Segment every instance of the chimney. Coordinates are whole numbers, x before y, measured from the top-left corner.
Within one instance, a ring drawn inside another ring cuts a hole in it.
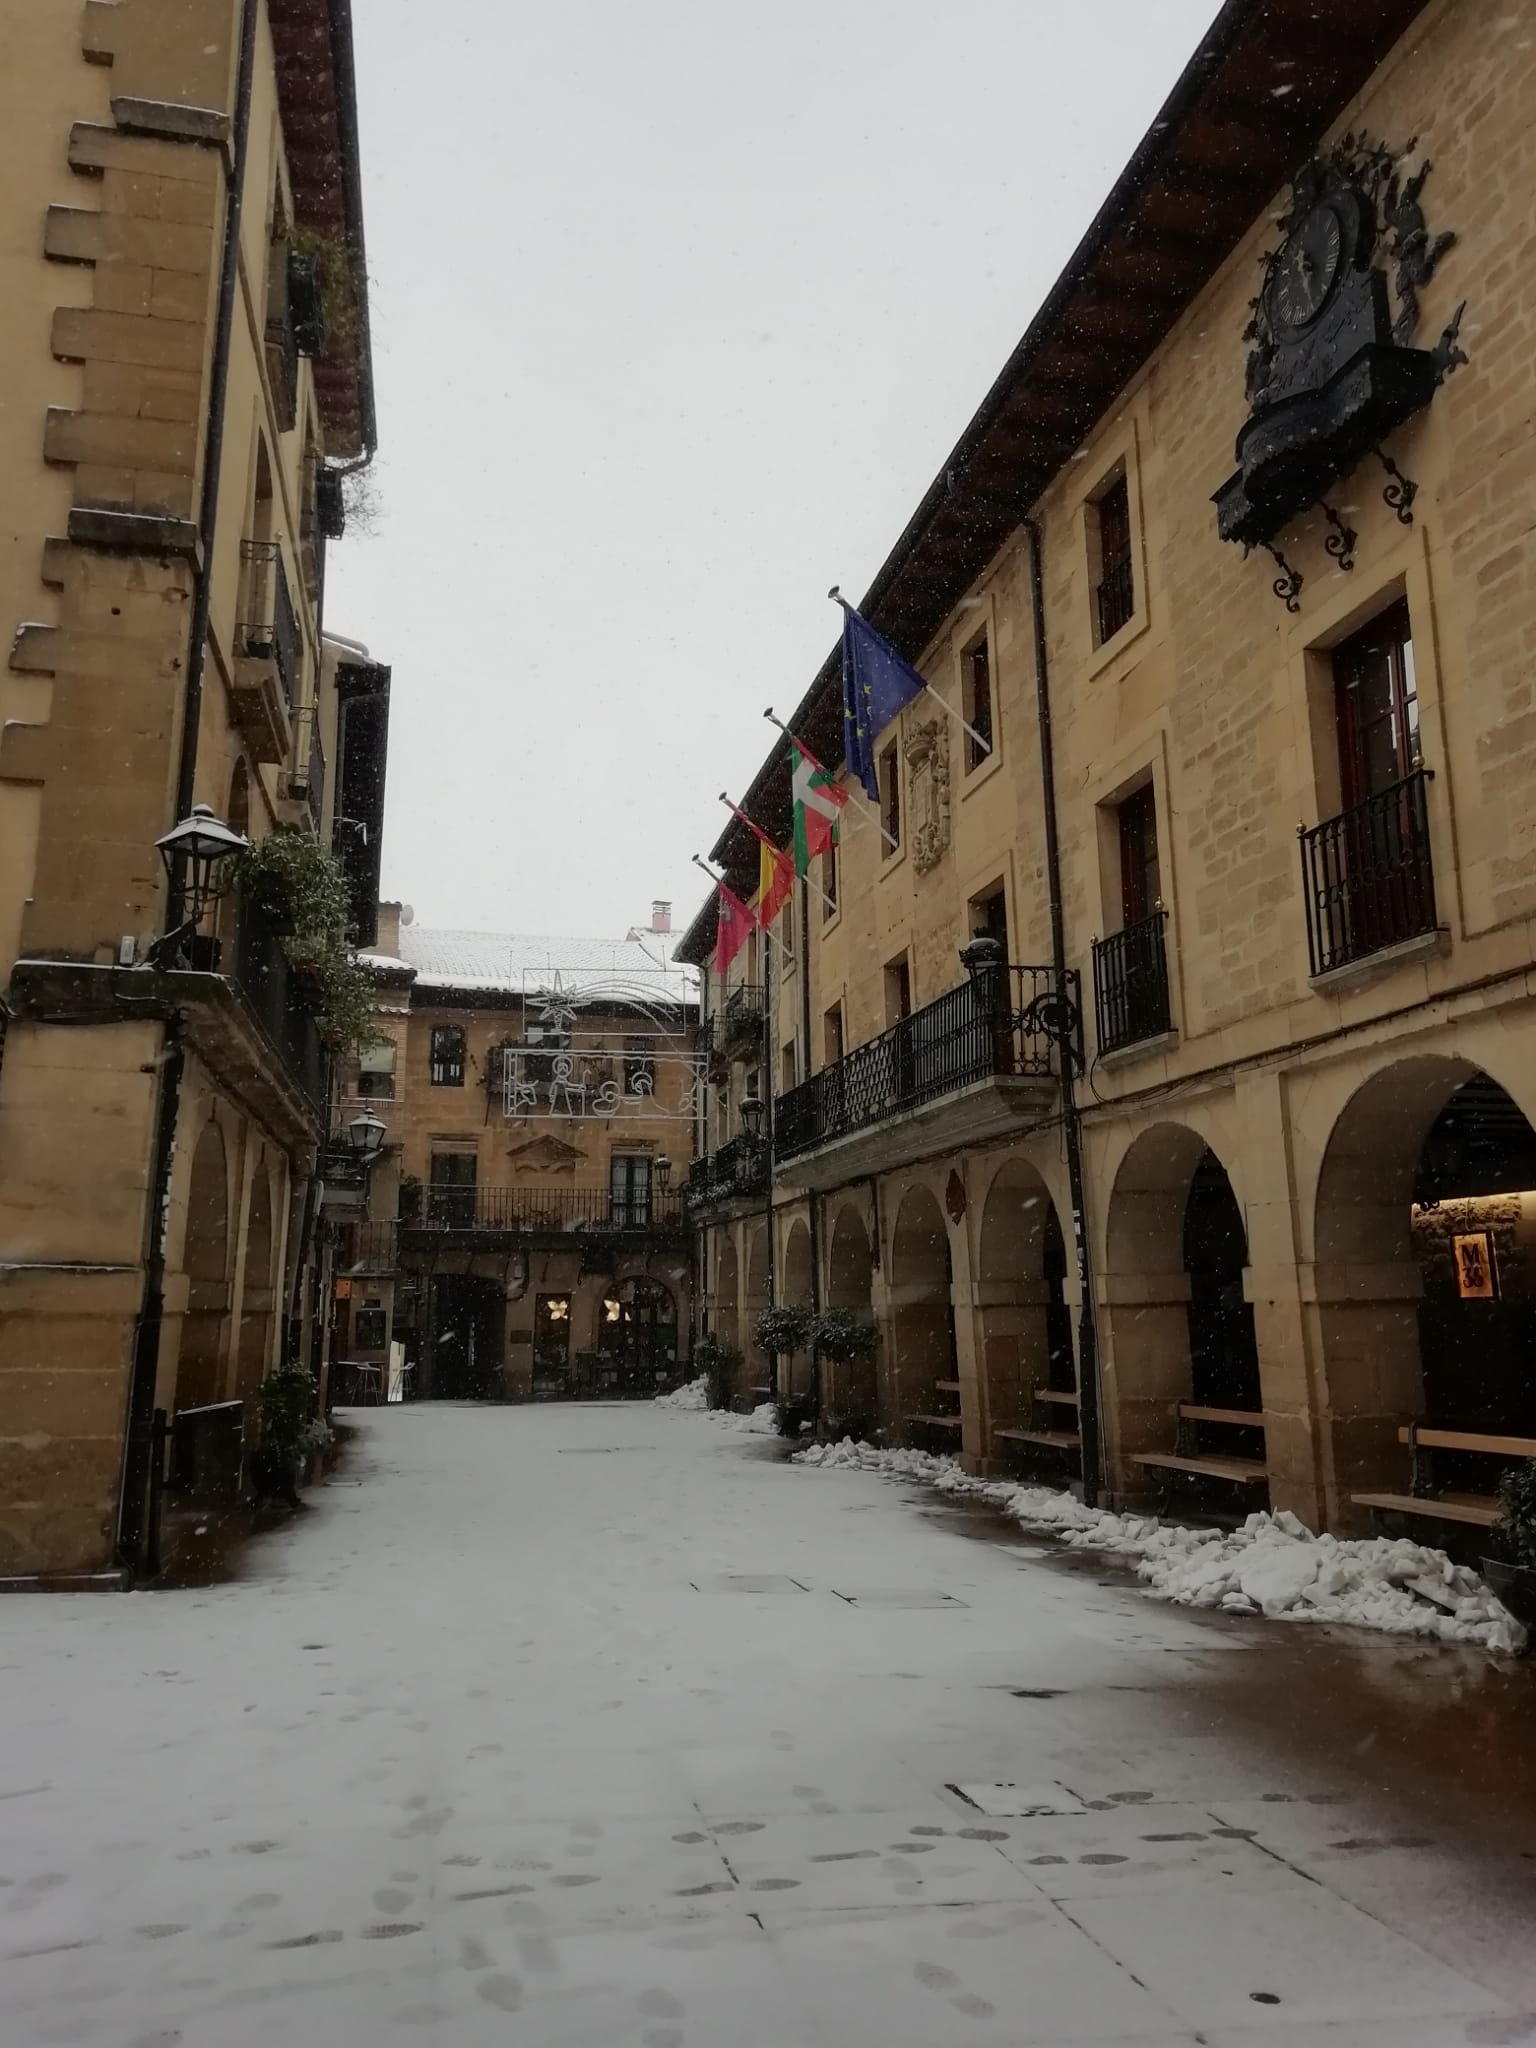
[[[658,934],[671,933],[671,904],[669,900],[653,900],[651,927],[652,932]]]

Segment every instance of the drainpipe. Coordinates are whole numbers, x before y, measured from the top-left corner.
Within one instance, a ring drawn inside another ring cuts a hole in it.
[[[1103,1462],[1097,1321],[1089,1240],[1080,1114],[1076,1101],[1072,1020],[1065,1003],[1058,1003],[1058,1051],[1073,1228],[1080,1296],[1079,1321],[1079,1422],[1083,1497],[1088,1506],[1097,1505],[1102,1483]],[[1030,539],[1030,569],[1045,844],[1053,965],[1059,991],[1066,990],[1067,959],[1057,818],[1043,582],[1043,540],[1037,520],[1029,516],[1022,522]]]
[[[810,888],[809,877],[801,877],[800,896],[802,941],[800,967],[802,1022],[805,1076],[809,1078],[812,1066],[812,1003],[810,961],[811,947]],[[812,1316],[819,1315],[821,1307],[821,1218],[817,1191],[812,1187],[807,1193],[811,1270]],[[811,1357],[811,1390],[814,1422],[819,1427],[823,1407],[820,1362],[813,1343]]]
[[[176,794],[170,824],[188,815],[194,799],[206,640],[209,627],[212,554],[215,541],[253,81],[258,0],[241,0],[232,166],[228,185],[205,443],[199,529],[200,559],[195,568]],[[159,1063],[154,1137],[144,1245],[144,1284],[133,1336],[115,1543],[118,1562],[132,1572],[139,1564],[144,1538],[157,1374],[164,1313],[165,1244],[185,1055],[177,1019],[168,1020]],[[178,867],[170,882],[166,929],[173,930],[184,920],[185,876]]]

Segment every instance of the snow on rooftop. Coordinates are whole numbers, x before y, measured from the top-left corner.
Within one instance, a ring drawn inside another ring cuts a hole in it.
[[[425,927],[414,923],[400,927],[399,956],[363,953],[364,961],[387,969],[405,966],[415,971],[418,986],[521,992],[558,986],[569,991],[611,988],[617,995],[628,989],[651,1000],[696,1000],[698,982],[694,970],[671,958],[677,935],[642,931],[620,940],[514,934]]]

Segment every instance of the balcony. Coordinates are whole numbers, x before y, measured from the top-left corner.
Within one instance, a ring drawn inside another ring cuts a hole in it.
[[[1161,910],[1092,945],[1097,1048],[1101,1057],[1167,1034],[1171,1028],[1166,942],[1167,912]]]
[[[350,1275],[392,1272],[396,1266],[398,1222],[394,1219],[361,1220],[350,1227],[347,1242],[338,1261],[338,1272]]]
[[[1316,980],[1438,932],[1426,793],[1430,771],[1421,769],[1333,818],[1300,832],[1311,975]]]
[[[678,1234],[683,1228],[681,1196],[654,1189],[620,1194],[605,1186],[587,1187],[568,1185],[512,1187],[440,1185],[424,1187],[419,1212],[399,1219],[400,1239],[439,1242],[445,1237],[527,1238],[553,1248],[573,1240]]]
[[[288,758],[292,711],[300,663],[300,634],[279,542],[247,540],[241,543],[241,615],[235,626],[233,697],[236,722],[258,762],[278,765]]]
[[[322,824],[325,791],[326,763],[319,730],[318,706],[311,702],[299,711],[286,788],[288,803],[285,821],[318,835]]]
[[[254,904],[246,903],[240,913],[233,951],[233,979],[262,1030],[307,1098],[322,1112],[328,1099],[328,1059],[302,985],[282,945],[281,938]]]
[[[693,1160],[683,1192],[685,1206],[690,1216],[717,1205],[765,1196],[769,1182],[769,1156],[765,1143],[742,1137],[729,1141],[715,1153]]]
[[[1052,1115],[1057,1105],[1059,1053],[1064,1025],[1074,1036],[1079,1028],[1077,976],[1069,973],[1064,988],[1052,969],[1036,965],[1001,968],[995,1001],[988,1002],[968,980],[779,1098],[775,1104],[774,1164],[788,1164],[785,1177],[812,1188],[826,1187],[956,1149],[1018,1134]]]

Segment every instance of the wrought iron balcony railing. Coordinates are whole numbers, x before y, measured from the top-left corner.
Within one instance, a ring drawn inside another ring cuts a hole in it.
[[[1097,1051],[1102,1055],[1166,1034],[1171,1027],[1166,941],[1167,912],[1161,910],[1093,944],[1093,962]]]
[[[300,1087],[315,1105],[324,1107],[328,1096],[328,1059],[305,991],[269,918],[254,903],[246,902],[240,909],[233,951],[233,979]]]
[[[551,1186],[504,1187],[431,1184],[422,1189],[418,1212],[399,1218],[401,1231],[479,1231],[503,1233],[600,1235],[613,1233],[676,1231],[682,1224],[681,1195],[656,1189],[618,1193],[607,1187]]]
[[[1127,555],[1105,567],[1101,582],[1097,585],[1095,595],[1097,608],[1100,644],[1107,642],[1132,618],[1134,610],[1134,582],[1131,556]]]
[[[685,1206],[692,1211],[728,1201],[765,1194],[769,1181],[769,1159],[767,1145],[762,1141],[739,1137],[728,1142],[716,1152],[692,1161],[684,1191]]]
[[[1058,1072],[1057,1055],[1064,1027],[1073,1032],[1078,1028],[1077,976],[1070,972],[1064,989],[1053,970],[1039,965],[1000,968],[990,1003],[968,980],[776,1099],[774,1119],[774,1156],[788,1157],[871,1126],[983,1080],[1004,1077],[1047,1078]]]
[[[1421,769],[1333,818],[1300,832],[1311,972],[1314,978],[1438,929],[1426,793],[1431,771]]]
[[[279,542],[246,540],[241,544],[244,597],[242,608],[244,615],[236,624],[238,653],[251,658],[273,661],[285,701],[292,708],[299,663],[299,631]]]

